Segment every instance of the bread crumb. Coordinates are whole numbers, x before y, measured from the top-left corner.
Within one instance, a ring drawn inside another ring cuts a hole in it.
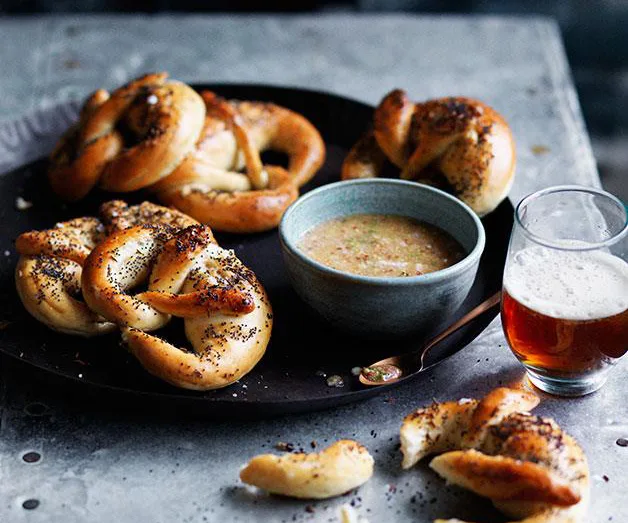
[[[18,210],[23,211],[28,209],[32,207],[33,203],[30,201],[25,200],[25,199],[20,196],[18,196],[15,201],[15,206]]]
[[[546,154],[550,152],[550,148],[544,145],[531,145],[531,150],[534,155],[538,156]]]
[[[368,523],[367,519],[363,517],[358,515],[356,511],[350,504],[345,504],[340,507],[340,523]]]

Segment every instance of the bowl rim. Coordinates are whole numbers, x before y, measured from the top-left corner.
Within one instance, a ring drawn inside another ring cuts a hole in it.
[[[441,190],[428,185],[413,181],[383,178],[369,178],[334,182],[314,189],[299,198],[287,208],[281,220],[278,231],[281,246],[284,251],[316,270],[351,282],[374,285],[387,286],[403,286],[424,283],[433,283],[445,280],[465,271],[479,261],[485,247],[486,237],[483,225],[477,214],[466,204],[459,199]],[[414,276],[400,276],[384,277],[359,275],[335,269],[321,263],[306,255],[286,233],[287,224],[296,208],[326,192],[333,191],[352,185],[372,185],[370,184],[403,186],[409,189],[430,192],[445,200],[457,205],[471,217],[477,231],[477,240],[473,248],[462,260],[447,268],[425,274]]]

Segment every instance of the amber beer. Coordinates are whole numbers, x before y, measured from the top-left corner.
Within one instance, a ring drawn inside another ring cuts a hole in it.
[[[628,263],[606,252],[564,252],[533,246],[517,253],[505,272],[502,305],[502,321],[507,339],[514,353],[526,366],[558,375],[571,376],[593,372],[625,354],[628,349]]]

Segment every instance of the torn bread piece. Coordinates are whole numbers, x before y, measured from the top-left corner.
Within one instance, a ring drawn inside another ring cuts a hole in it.
[[[404,468],[410,467],[429,454],[441,454],[430,461],[430,467],[450,483],[466,488],[477,494],[491,499],[494,505],[508,516],[529,523],[576,523],[585,521],[589,497],[589,470],[584,452],[574,439],[564,432],[553,420],[527,413],[539,403],[538,397],[529,392],[499,387],[480,400],[463,400],[456,402],[437,403],[416,411],[405,418],[401,430],[401,446]],[[450,523],[463,523],[459,520],[446,520]]]
[[[323,499],[338,496],[358,487],[370,479],[373,473],[374,460],[365,447],[352,440],[340,440],[318,453],[287,453],[281,456],[266,454],[255,456],[240,473],[240,479],[245,483],[255,486],[272,493],[303,499]]]

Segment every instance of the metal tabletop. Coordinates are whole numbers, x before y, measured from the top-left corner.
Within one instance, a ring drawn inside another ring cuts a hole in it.
[[[397,433],[404,414],[431,401],[480,396],[495,386],[520,382],[524,372],[506,346],[498,319],[474,343],[424,377],[367,402],[311,414],[246,422],[192,419],[130,409],[119,410],[88,400],[80,388],[49,385],[35,370],[0,357],[0,522],[73,522],[336,521],[338,506],[349,502],[373,522],[430,521],[436,517],[458,517],[474,521],[502,521],[488,502],[445,484],[424,465],[401,472]],[[75,111],[60,114],[51,108],[66,100],[77,100],[98,87],[111,88],[145,71],[168,70],[172,76],[189,82],[246,81],[322,89],[374,104],[392,88],[403,87],[415,100],[458,93],[480,98],[504,114],[513,128],[518,148],[518,173],[511,197],[515,200],[538,188],[559,183],[600,184],[557,27],[552,21],[542,18],[373,16],[142,16],[0,18],[0,173],[32,159],[36,151],[50,147]],[[239,469],[251,455],[271,450],[278,440],[307,448],[313,440],[320,446],[342,437],[354,438],[367,446],[376,459],[376,475],[358,491],[337,499],[312,503],[271,497],[244,487],[238,480]],[[622,361],[602,391],[580,399],[545,398],[536,412],[555,418],[586,450],[592,473],[592,502],[588,522],[628,522],[624,477],[628,464],[628,450],[614,443],[628,434],[626,361]],[[41,459],[30,464],[29,451],[40,453]],[[15,252],[4,262],[15,263]]]

